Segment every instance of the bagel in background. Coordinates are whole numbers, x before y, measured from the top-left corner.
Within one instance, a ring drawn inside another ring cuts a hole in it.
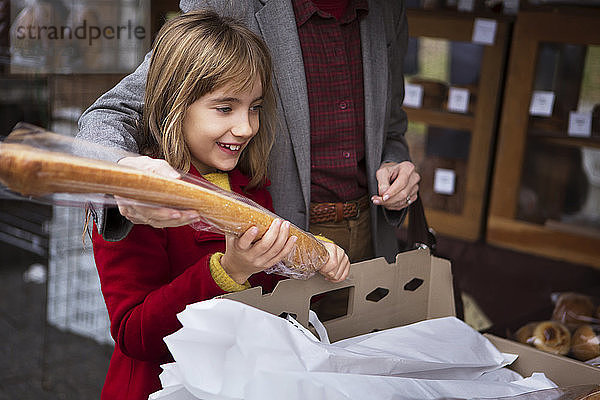
[[[565,355],[569,353],[571,345],[571,335],[569,329],[562,323],[555,321],[542,321],[529,323],[520,328],[515,334],[515,339],[520,342],[531,345],[538,349],[552,354]]]

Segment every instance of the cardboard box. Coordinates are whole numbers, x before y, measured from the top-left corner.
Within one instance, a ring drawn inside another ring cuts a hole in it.
[[[430,256],[428,250],[416,250],[397,255],[396,264],[388,264],[384,258],[380,258],[353,264],[348,279],[343,282],[334,284],[327,281],[318,274],[306,281],[288,279],[278,283],[272,293],[263,295],[259,287],[227,295],[223,297],[240,301],[276,315],[280,315],[286,312],[293,315],[303,326],[308,326],[308,314],[311,297],[346,289],[348,293],[347,315],[324,322],[331,342],[377,330],[381,330],[412,323],[431,318],[455,315],[450,261]]]
[[[567,357],[547,353],[527,345],[510,340],[502,338],[489,334],[484,334],[500,351],[519,355],[518,359],[509,367],[524,376],[528,376],[535,372],[544,372],[546,376],[558,385],[562,387],[580,385],[600,385],[600,368],[595,367]]]
[[[371,332],[409,324],[428,319],[455,315],[455,308],[450,261],[430,256],[429,250],[415,250],[398,254],[395,264],[388,264],[383,257],[353,264],[348,279],[344,282],[333,284],[318,275],[306,281],[290,279],[279,282],[273,292],[263,295],[260,287],[222,296],[229,299],[240,301],[276,315],[291,313],[303,326],[308,327],[308,314],[312,296],[322,296],[341,291],[347,295],[346,314],[324,322],[331,342]],[[531,347],[491,335],[485,335],[500,351],[520,355],[511,368],[523,375],[528,376],[533,372],[543,372],[560,386],[600,384],[600,369],[590,366],[578,361],[542,352]]]

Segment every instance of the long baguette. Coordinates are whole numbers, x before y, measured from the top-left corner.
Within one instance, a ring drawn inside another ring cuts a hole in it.
[[[259,237],[264,234],[275,217],[255,206],[218,191],[178,179],[173,179],[108,162],[44,150],[18,143],[1,143],[0,148],[0,181],[12,190],[26,196],[37,196],[55,193],[102,193],[120,196],[147,203],[176,208],[196,210],[212,224],[224,232],[239,235],[243,234],[249,227],[256,226],[259,230]],[[289,260],[288,267],[301,273],[311,273],[320,269],[328,259],[328,254],[324,246],[311,235],[292,225],[289,233],[298,237],[295,250]]]

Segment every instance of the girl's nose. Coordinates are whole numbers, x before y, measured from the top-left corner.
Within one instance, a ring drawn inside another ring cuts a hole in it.
[[[234,136],[242,137],[246,137],[254,135],[254,129],[251,120],[247,116],[239,119],[239,120],[231,130]]]

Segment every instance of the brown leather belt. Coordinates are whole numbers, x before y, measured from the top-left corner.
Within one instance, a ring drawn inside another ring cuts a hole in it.
[[[357,219],[361,211],[369,208],[370,201],[367,195],[359,199],[354,201],[331,203],[310,203],[310,223],[318,223],[339,222],[345,219]]]

